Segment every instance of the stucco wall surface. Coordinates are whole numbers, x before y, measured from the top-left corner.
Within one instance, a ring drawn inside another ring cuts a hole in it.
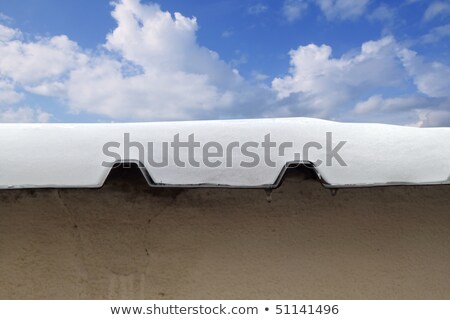
[[[126,179],[110,179],[102,189],[8,190],[0,191],[0,298],[41,299],[141,298],[150,299],[333,299],[450,298],[450,186],[416,187],[390,187],[340,190],[335,198],[315,180],[304,180],[302,174],[291,174],[272,195],[272,202],[268,203],[263,190],[215,189],[150,189],[141,177],[131,175]]]

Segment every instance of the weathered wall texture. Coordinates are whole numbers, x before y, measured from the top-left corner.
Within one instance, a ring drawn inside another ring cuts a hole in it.
[[[340,190],[335,198],[315,180],[302,180],[298,174],[288,177],[280,189],[274,191],[272,203],[267,203],[262,190],[204,189],[150,189],[143,183],[143,179],[111,180],[104,188],[96,190],[22,190],[0,191],[0,298],[55,298],[62,299],[85,298],[142,298],[151,299],[181,298],[233,299],[248,298],[312,299],[381,298],[450,298],[450,186],[424,187],[399,187]]]

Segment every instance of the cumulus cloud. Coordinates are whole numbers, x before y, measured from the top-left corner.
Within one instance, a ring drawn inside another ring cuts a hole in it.
[[[337,58],[332,58],[332,48],[326,45],[319,46],[312,44],[290,51],[291,65],[289,74],[283,77],[275,78],[272,82],[272,87],[277,93],[279,100],[292,99],[288,109],[294,114],[301,110],[311,116],[334,118],[340,114],[348,114],[343,118],[352,119],[367,120],[372,113],[384,114],[385,118],[377,118],[385,122],[394,121],[403,123],[417,117],[417,110],[434,108],[443,109],[450,109],[450,67],[437,62],[427,62],[415,52],[401,46],[392,37],[388,36],[376,41],[365,42],[358,53]],[[417,89],[415,94],[409,94],[401,93],[401,88],[406,88],[410,82],[414,83]],[[378,92],[393,92],[397,92],[392,96],[384,97]]]
[[[3,76],[8,77],[16,81],[26,85],[31,85],[46,80],[56,79],[66,72],[79,66],[86,62],[86,56],[80,53],[77,44],[71,41],[65,36],[58,36],[54,37],[41,39],[35,42],[26,42],[16,39],[0,43],[0,69]]]
[[[214,52],[200,45],[196,38],[198,26],[195,18],[164,11],[154,4],[141,4],[139,0],[122,0],[114,3],[112,14],[118,25],[109,34],[99,50],[86,50],[64,35],[31,39],[17,30],[4,26],[0,27],[0,121],[49,121],[55,118],[38,108],[30,108],[27,99],[29,93],[55,99],[71,113],[87,113],[114,120],[135,120],[184,119],[274,116],[313,116],[338,120],[390,122],[419,125],[442,125],[446,121],[437,121],[438,115],[445,116],[450,109],[450,66],[426,59],[389,36],[362,44],[359,49],[334,58],[331,46],[314,44],[302,45],[290,52],[290,68],[287,73],[270,81],[267,76],[255,71],[250,79],[244,79],[236,69],[239,63],[235,61],[225,62]],[[351,19],[363,13],[367,4],[366,0],[350,8],[349,1],[334,1],[316,0],[329,19]],[[289,3],[307,3],[302,1],[293,1]]]
[[[428,63],[414,51],[407,49],[402,49],[400,52],[400,56],[403,63],[410,76],[411,76],[418,90],[422,93],[428,96],[437,98],[442,97],[450,97],[450,66],[437,62]]]
[[[9,81],[0,79],[0,106],[4,105],[13,104],[14,104],[22,100],[23,96],[23,95],[16,91],[14,85]]]
[[[292,22],[300,18],[301,16],[308,7],[308,3],[304,0],[285,0],[283,4],[282,11],[283,14],[285,18],[288,22]]]
[[[27,107],[17,107],[17,104],[24,100],[24,94],[17,91],[13,83],[8,80],[0,78],[0,122],[48,122],[52,116],[48,113],[38,109]]]
[[[383,87],[400,85],[402,81],[401,63],[396,57],[396,45],[394,39],[389,36],[377,41],[370,41],[363,44],[359,53],[353,56],[344,56],[337,59],[332,57],[332,48],[326,45],[319,46],[312,44],[305,46],[301,46],[296,50],[290,51],[291,61],[290,74],[284,77],[274,79],[272,85],[278,94],[278,98],[282,99],[297,93],[298,107],[308,108],[312,115],[323,116],[329,116],[333,110],[339,107],[345,107],[355,99],[371,90]]]
[[[0,123],[19,123],[42,122],[48,122],[52,116],[50,114],[42,111],[38,109],[38,110],[28,107],[22,107],[18,108],[12,108],[0,109]]]
[[[118,25],[107,37],[103,53],[86,53],[64,35],[29,42],[21,41],[14,30],[4,27],[1,35],[6,41],[0,42],[0,74],[21,85],[24,90],[37,94],[58,97],[68,105],[72,112],[87,112],[110,117],[116,119],[188,119],[217,109],[228,108],[239,101],[235,96],[243,81],[239,74],[219,58],[218,54],[204,47],[199,46],[196,40],[197,23],[195,18],[185,17],[179,13],[172,14],[161,10],[157,4],[144,5],[137,0],[122,0],[114,4],[113,16]]]
[[[339,19],[343,20],[348,19],[353,19],[358,17],[365,13],[370,0],[361,0],[357,1],[351,0],[315,0],[328,19]]]
[[[239,74],[222,61],[216,53],[198,45],[196,39],[197,23],[195,18],[187,18],[178,13],[172,14],[161,10],[157,5],[142,5],[136,0],[125,0],[116,3],[112,14],[119,25],[107,37],[105,47],[109,53],[117,54],[122,59],[116,59],[110,56],[95,57],[82,67],[72,71],[67,82],[67,96],[69,104],[74,111],[87,111],[122,119],[128,115],[138,119],[190,118],[199,113],[229,107],[235,102],[235,90],[242,80]],[[137,73],[133,74],[124,74],[124,64],[135,65]]]
[[[187,119],[199,112],[206,112],[216,108],[229,106],[233,101],[233,94],[221,91],[209,82],[208,76],[180,71],[174,71],[169,73],[159,72],[155,69],[141,74],[125,78],[121,71],[121,65],[117,61],[101,59],[87,66],[72,72],[66,86],[69,105],[73,111],[84,111],[109,116],[113,118],[124,119],[130,118],[139,119],[164,119],[168,118]]]
[[[2,25],[0,25],[0,42],[8,41],[12,39],[16,38],[20,36],[20,32],[18,30],[10,28],[6,26]],[[1,18],[0,20],[1,22]]]
[[[421,109],[416,110],[418,120],[414,123],[409,124],[412,126],[423,127],[441,127],[446,126],[446,127],[450,126],[450,110],[439,110]]]
[[[366,100],[358,102],[355,107],[354,111],[358,114],[367,114],[373,112],[391,112],[407,110],[413,110],[417,109],[422,108],[426,105],[427,99],[416,95],[412,95],[402,96],[390,98],[385,98],[381,95],[373,95]]]

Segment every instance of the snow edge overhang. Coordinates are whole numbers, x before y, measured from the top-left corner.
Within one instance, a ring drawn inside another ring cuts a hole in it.
[[[0,159],[0,189],[40,188],[96,188],[102,186],[114,164],[121,163],[137,163],[151,187],[224,187],[247,188],[273,188],[278,187],[288,166],[305,165],[315,171],[321,182],[326,188],[364,187],[390,185],[427,185],[450,184],[450,128],[417,128],[378,124],[341,123],[307,118],[281,118],[273,119],[229,120],[137,123],[87,124],[0,124],[0,145],[3,155]]]

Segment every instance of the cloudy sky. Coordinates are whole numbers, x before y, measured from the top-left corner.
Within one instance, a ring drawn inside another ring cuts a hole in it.
[[[374,0],[283,0],[272,1],[242,0],[170,0],[157,3],[143,0],[76,0],[28,0],[14,1],[0,0],[0,122],[94,122],[210,119],[305,116],[351,122],[377,122],[419,126],[450,126],[450,0],[422,0],[380,1]]]

